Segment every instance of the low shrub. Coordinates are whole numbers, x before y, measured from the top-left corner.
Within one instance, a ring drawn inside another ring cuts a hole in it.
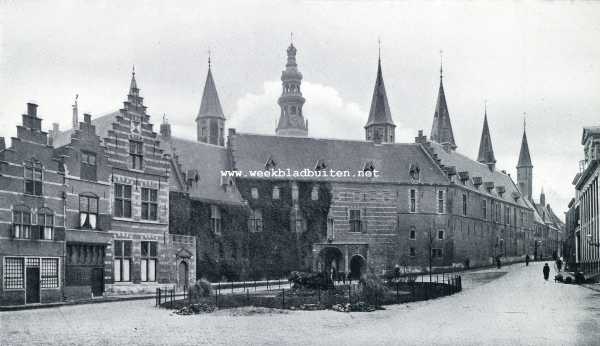
[[[387,288],[383,280],[376,275],[370,267],[368,267],[365,273],[361,276],[360,281],[362,285],[363,294],[367,302],[373,304],[378,305],[386,293],[387,292]]]
[[[204,279],[200,279],[195,282],[189,289],[189,295],[191,303],[197,303],[203,298],[211,296],[212,292],[212,285],[208,281]]]
[[[293,285],[293,289],[327,289],[333,287],[333,282],[329,276],[322,272],[314,273],[303,272],[297,271],[292,271],[288,279]]]

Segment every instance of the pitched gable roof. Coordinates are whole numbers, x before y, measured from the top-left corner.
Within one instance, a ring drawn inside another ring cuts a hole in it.
[[[449,183],[446,175],[440,170],[420,144],[413,143],[393,144],[376,144],[372,142],[331,139],[287,137],[240,133],[234,133],[230,138],[232,154],[236,169],[246,173],[250,171],[264,171],[266,161],[271,157],[277,164],[276,169],[295,171],[299,172],[305,169],[315,170],[315,162],[326,162],[326,171],[329,176],[330,170],[346,171],[355,176],[343,177],[299,177],[295,179],[362,182],[360,181],[402,183],[411,182],[410,169],[411,165],[416,165],[420,167],[420,183]],[[358,177],[358,172],[363,172],[366,162],[372,162],[374,169],[379,171],[379,178]],[[288,176],[279,179],[290,179]],[[278,179],[271,176],[269,179]]]
[[[492,145],[491,136],[489,130],[487,118],[487,110],[484,116],[484,121],[482,133],[480,143],[477,161],[487,164],[495,163],[496,161]]]
[[[517,167],[533,167],[531,160],[526,133],[525,129],[523,132],[522,140],[519,157]]]

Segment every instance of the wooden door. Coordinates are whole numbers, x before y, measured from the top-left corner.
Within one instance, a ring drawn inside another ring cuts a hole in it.
[[[26,304],[33,303],[40,303],[40,273],[39,268],[26,268]]]

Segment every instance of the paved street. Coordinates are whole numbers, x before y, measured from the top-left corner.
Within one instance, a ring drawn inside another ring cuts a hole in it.
[[[219,311],[209,315],[179,316],[153,306],[153,301],[133,301],[10,312],[0,312],[0,345],[35,344],[84,344],[89,345],[128,344],[133,345],[156,344],[366,344],[469,345],[473,344],[514,345],[591,345],[600,343],[600,293],[583,287],[545,282],[542,278],[542,263],[536,263],[526,267],[522,264],[464,274],[464,291],[456,295],[435,300],[388,307],[384,312],[347,314],[330,311],[311,312],[270,310],[249,308]]]

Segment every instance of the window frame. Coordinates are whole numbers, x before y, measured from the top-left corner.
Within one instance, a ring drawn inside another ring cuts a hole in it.
[[[468,206],[468,198],[466,193],[463,193],[462,196],[462,214],[463,216],[467,216]]]
[[[158,190],[150,188],[141,188],[141,219],[151,221],[158,221]]]
[[[354,233],[361,233],[362,231],[362,223],[361,210],[359,209],[350,209],[349,212],[349,222],[350,228],[349,232]]]
[[[113,242],[113,256],[114,260],[113,267],[113,282],[132,282],[131,277],[132,257],[133,259],[132,253],[133,241],[128,239],[115,239]],[[125,267],[124,264],[127,263],[127,280],[124,280]],[[129,254],[126,254],[126,244],[129,244]],[[117,276],[117,263],[119,264],[118,277]]]
[[[211,205],[211,212],[210,216],[211,228],[212,233],[216,235],[221,235],[222,233],[222,217],[220,208],[216,205]]]
[[[3,258],[3,279],[2,281],[4,291],[17,290],[23,290],[25,287],[25,258],[16,256],[7,256]],[[15,262],[10,264],[10,269],[8,261],[12,262],[13,259]]]
[[[138,170],[144,170],[144,144],[143,140],[137,140],[129,139],[129,154],[130,160],[129,162],[131,169]]]
[[[412,213],[416,213],[417,211],[417,190],[415,189],[409,189],[409,212]]]
[[[444,190],[438,190],[437,203],[437,213],[440,214],[444,214],[445,212],[445,196],[446,194]]]
[[[12,209],[12,237],[18,239],[31,239],[32,227],[32,214],[31,209],[25,206],[18,206]],[[25,222],[25,217],[28,213],[28,223]],[[17,223],[17,214],[20,216]]]
[[[251,209],[249,218],[248,223],[249,221],[249,231],[252,233],[259,233],[263,231],[263,225],[262,210],[260,209]]]
[[[140,282],[157,282],[158,264],[158,241],[141,241],[140,264]],[[154,267],[154,272],[151,277],[151,268],[150,263],[153,263]],[[154,278],[151,280],[152,276]]]
[[[114,186],[114,200],[113,213],[115,217],[128,218],[132,218],[132,185],[115,183]],[[127,198],[127,190],[129,195]]]
[[[39,239],[44,240],[54,240],[54,214],[52,210],[48,208],[40,208],[37,213],[37,224],[39,228]],[[44,223],[40,223],[40,219],[42,219]],[[48,219],[50,219],[50,223],[48,225]]]
[[[411,226],[409,229],[409,240],[416,240],[416,235],[417,233],[416,228],[415,226]]]
[[[90,229],[94,230],[97,229],[98,218],[99,212],[99,198],[95,194],[87,193],[80,193],[79,196],[79,228],[86,229]],[[86,201],[87,206],[86,210],[82,210],[82,198]],[[91,200],[95,200],[95,212],[92,211],[91,204]],[[84,222],[82,222],[82,216],[86,217]],[[93,221],[91,216],[94,216]]]
[[[43,167],[40,162],[31,161],[23,164],[24,194],[34,196],[43,196],[43,188],[44,174]]]

